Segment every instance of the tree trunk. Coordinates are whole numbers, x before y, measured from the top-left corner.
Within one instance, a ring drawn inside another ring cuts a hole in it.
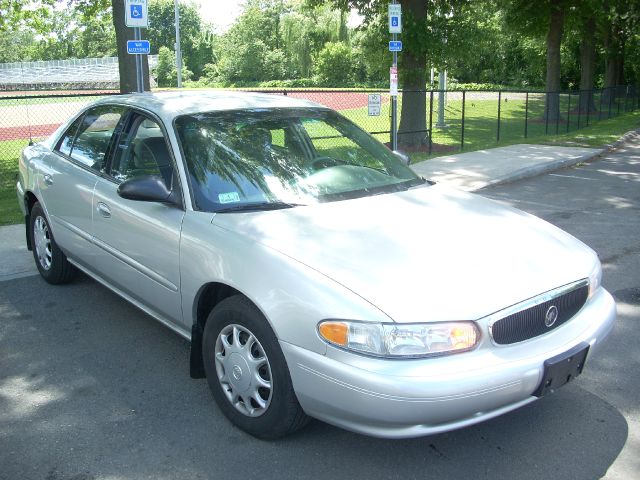
[[[415,149],[425,145],[427,136],[426,107],[426,52],[418,46],[416,50],[408,50],[402,52],[402,68],[399,72],[399,78],[402,82],[403,94],[398,136],[398,143],[401,149]],[[426,20],[426,0],[406,0],[403,4],[407,16],[411,16],[417,25],[424,25]]]
[[[560,118],[559,92],[561,87],[560,80],[560,68],[561,64],[560,49],[563,31],[564,21],[564,12],[559,0],[553,0],[551,8],[549,27],[547,37],[547,55],[546,90],[545,117],[550,122],[557,122]]]
[[[604,46],[606,55],[605,68],[605,74],[604,87],[602,95],[602,108],[608,112],[609,106],[614,103],[616,96],[616,87],[618,84],[622,69],[623,55],[621,48],[620,36],[617,23],[611,22],[605,38]]]
[[[135,55],[131,55],[127,53],[127,40],[134,40],[134,29],[125,25],[125,9],[124,0],[112,0],[113,19],[116,35],[120,83],[120,92],[123,93],[137,92],[137,83]],[[147,55],[142,55],[142,60],[144,84],[144,91],[150,91],[148,59]]]
[[[582,39],[580,47],[580,65],[581,71],[579,101],[578,113],[594,112],[596,109],[593,96],[594,82],[595,46],[594,35],[596,28],[595,16],[593,15],[586,19],[583,25],[582,35]]]

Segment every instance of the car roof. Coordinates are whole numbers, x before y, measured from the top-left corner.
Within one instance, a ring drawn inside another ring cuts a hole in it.
[[[263,108],[327,108],[310,101],[286,96],[279,92],[273,94],[227,90],[199,90],[197,91],[172,91],[136,93],[112,96],[99,100],[96,104],[111,104],[115,103],[135,106],[146,109],[168,120],[180,115],[214,111]]]

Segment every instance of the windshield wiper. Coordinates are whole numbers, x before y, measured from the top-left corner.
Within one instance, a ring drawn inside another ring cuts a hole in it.
[[[250,203],[225,207],[215,210],[214,213],[234,213],[239,212],[262,211],[274,210],[290,208],[300,206],[304,206],[304,204],[281,202],[258,202],[254,203]]]

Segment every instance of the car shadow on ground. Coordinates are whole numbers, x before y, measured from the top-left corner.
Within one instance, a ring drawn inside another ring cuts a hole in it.
[[[358,435],[315,421],[293,436],[273,443],[257,440],[232,427],[215,405],[204,380],[191,380],[188,375],[188,343],[83,274],[71,284],[53,288],[36,276],[3,282],[0,289],[0,417],[0,478],[12,479],[177,478],[385,478],[519,478],[589,479],[602,477],[627,442],[628,425],[619,411],[581,386],[582,377],[552,395],[512,413],[472,427],[435,436],[404,440],[383,440]]]

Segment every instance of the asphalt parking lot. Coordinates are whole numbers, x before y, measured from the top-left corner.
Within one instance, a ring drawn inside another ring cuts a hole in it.
[[[640,285],[640,141],[636,140],[596,161],[532,179],[484,190],[480,193],[535,214],[576,235],[600,254],[604,267],[604,284],[617,298],[619,319],[613,334],[582,376],[552,395],[512,413],[466,429],[425,438],[395,441],[367,438],[316,422],[292,437],[276,442],[259,441],[235,429],[218,411],[204,381],[188,378],[188,343],[84,275],[65,287],[52,287],[35,275],[0,282],[0,479],[23,480],[282,478],[453,479],[627,479],[640,478]]]

